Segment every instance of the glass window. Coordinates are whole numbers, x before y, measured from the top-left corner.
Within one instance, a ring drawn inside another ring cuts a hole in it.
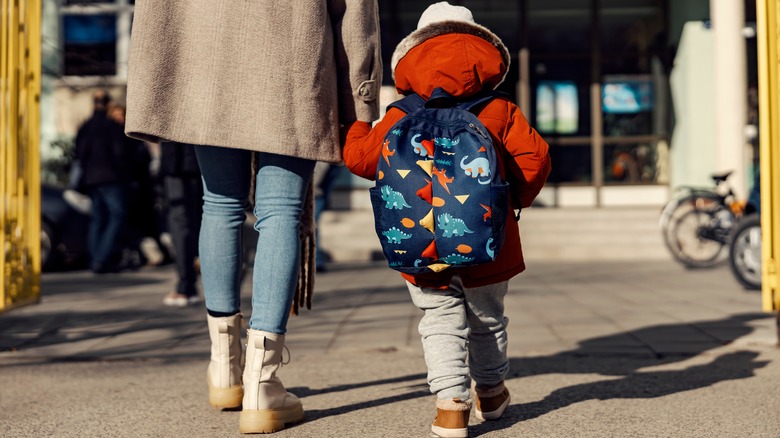
[[[529,47],[532,53],[578,53],[589,54],[591,49],[591,11],[590,0],[527,0],[527,17],[529,41]]]
[[[550,148],[551,161],[554,163],[548,181],[552,183],[582,183],[589,184],[593,182],[592,171],[592,162],[591,147],[589,144],[579,145],[556,145],[552,144]]]
[[[579,111],[579,103],[577,87],[573,81],[539,81],[536,90],[536,128],[540,133],[574,134],[578,131]]]
[[[116,34],[117,30],[115,14],[100,14],[98,15],[63,15],[64,49],[64,75],[116,75]]]
[[[589,84],[590,68],[590,60],[586,58],[576,59],[562,59],[555,57],[535,56],[531,54],[531,114],[527,116],[539,131],[549,134],[572,135],[587,135],[591,132],[590,107],[590,88]]]
[[[658,182],[658,165],[659,155],[655,144],[646,143],[642,144],[612,144],[604,146],[604,182],[620,184],[650,184]]]
[[[649,135],[653,133],[653,119],[652,114],[654,102],[654,95],[653,84],[650,76],[608,76],[603,78],[602,87],[602,105],[604,125],[604,136]]]

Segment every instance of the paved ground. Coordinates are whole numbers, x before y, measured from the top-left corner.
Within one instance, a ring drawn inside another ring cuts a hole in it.
[[[773,315],[760,313],[760,294],[741,290],[726,267],[688,271],[669,261],[565,262],[529,260],[527,272],[513,280],[506,305],[510,323],[511,378],[507,382],[514,400],[502,420],[480,424],[472,415],[471,436],[495,437],[780,437],[780,353]],[[205,377],[208,343],[203,307],[176,309],[163,307],[160,300],[174,285],[172,268],[166,267],[98,277],[85,272],[44,274],[42,303],[0,314],[0,437],[237,437],[238,412],[219,412],[207,406]],[[421,313],[412,306],[399,276],[380,264],[340,264],[318,277],[314,308],[291,319],[288,341],[293,361],[281,370],[281,378],[302,400],[307,413],[303,423],[274,435],[281,437],[425,437],[434,413],[434,402],[425,385],[425,369],[416,327]]]

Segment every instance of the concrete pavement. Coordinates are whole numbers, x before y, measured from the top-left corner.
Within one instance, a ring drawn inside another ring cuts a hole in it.
[[[760,294],[742,290],[724,265],[708,270],[686,270],[670,261],[576,261],[535,260],[528,254],[528,271],[512,280],[506,301],[512,371],[507,383],[514,398],[503,419],[480,424],[472,415],[471,437],[780,437],[780,352],[777,348],[774,316],[760,312]],[[209,346],[203,307],[178,309],[161,306],[162,297],[175,286],[172,267],[164,267],[98,277],[86,272],[44,274],[42,303],[0,314],[0,435],[7,437],[237,437],[238,412],[220,412],[207,406],[205,374]],[[301,397],[307,413],[305,422],[273,435],[284,437],[425,437],[436,410],[425,381],[425,366],[416,327],[421,313],[412,306],[400,277],[381,263],[334,264],[330,271],[318,276],[314,307],[290,319],[288,344],[293,359],[279,374],[290,390]],[[242,298],[246,314],[250,311],[248,285]]]

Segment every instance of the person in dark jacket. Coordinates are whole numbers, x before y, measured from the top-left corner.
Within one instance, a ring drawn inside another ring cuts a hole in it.
[[[101,90],[93,94],[94,114],[78,130],[75,143],[75,157],[80,163],[83,170],[80,186],[91,197],[92,208],[87,239],[90,256],[90,269],[96,273],[114,272],[118,267],[118,241],[124,230],[127,218],[128,175],[125,164],[127,160],[123,129],[120,125],[107,116],[107,111],[110,100],[108,93]]]
[[[163,304],[170,306],[183,307],[201,302],[196,285],[198,274],[196,267],[203,202],[203,189],[200,171],[193,145],[175,142],[162,142],[159,175],[163,183],[167,207],[167,218],[175,253],[174,257],[178,279],[176,290],[164,297]]]

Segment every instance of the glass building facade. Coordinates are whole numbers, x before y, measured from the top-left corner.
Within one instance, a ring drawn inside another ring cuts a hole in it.
[[[663,202],[669,190],[670,140],[675,122],[669,80],[684,22],[709,20],[709,0],[451,0],[450,3],[469,7],[478,23],[485,25],[502,39],[513,57],[507,78],[499,89],[513,97],[531,123],[550,144],[554,167],[547,187],[579,191],[582,205],[603,205],[604,193],[612,187],[655,187],[651,202]],[[120,87],[125,80],[129,31],[134,0],[49,0],[58,2],[60,22],[60,84],[66,86],[112,85]],[[392,89],[390,58],[398,42],[416,28],[418,19],[430,2],[414,0],[379,0],[385,87]],[[755,21],[755,4],[750,0],[744,0],[746,22]],[[748,68],[755,70],[755,43],[748,40]],[[548,194],[544,204],[565,205],[558,194]],[[359,186],[363,184],[344,176],[342,186]],[[749,87],[755,85],[754,74],[749,74]]]

